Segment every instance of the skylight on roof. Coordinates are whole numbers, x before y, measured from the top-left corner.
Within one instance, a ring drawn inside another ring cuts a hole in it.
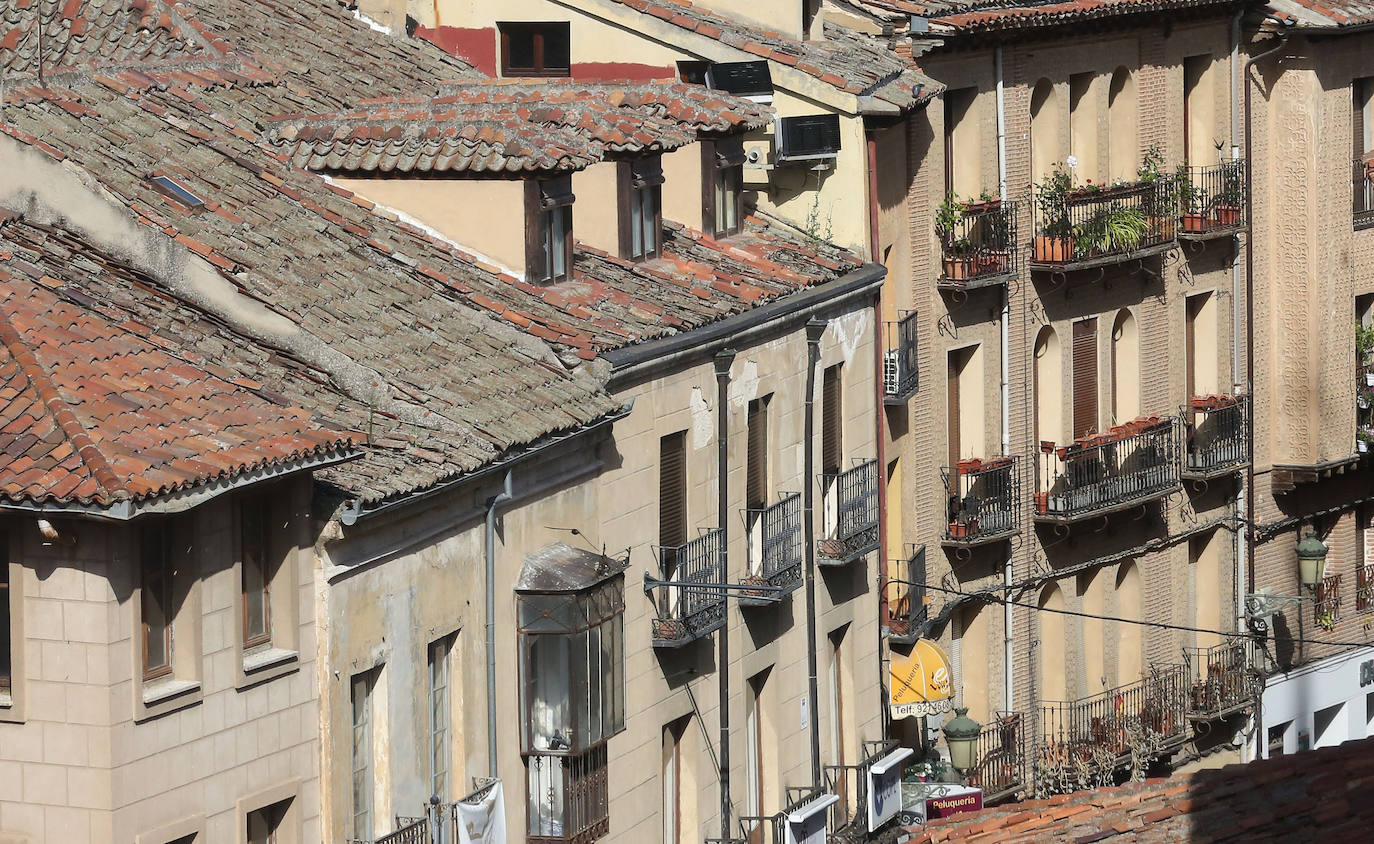
[[[205,204],[205,200],[196,195],[183,185],[169,177],[160,175],[152,177],[149,181],[156,190],[193,210],[200,210]]]

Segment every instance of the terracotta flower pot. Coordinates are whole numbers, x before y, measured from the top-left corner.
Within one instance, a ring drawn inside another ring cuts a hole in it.
[[[1072,259],[1074,248],[1074,243],[1072,239],[1067,237],[1039,236],[1033,240],[1033,248],[1034,260],[1039,263],[1064,263]]]
[[[1208,227],[1208,222],[1205,216],[1199,213],[1189,213],[1182,216],[1182,225],[1185,232],[1197,233],[1206,231]]]
[[[976,259],[972,257],[945,257],[943,261],[943,273],[945,278],[952,280],[963,280],[975,276]]]
[[[1049,496],[1048,492],[1037,492],[1033,495],[1035,512],[1039,514],[1043,515],[1048,513],[1048,506]]]
[[[1217,224],[1224,227],[1231,227],[1240,225],[1240,210],[1239,206],[1229,205],[1220,205],[1215,208],[1215,219]]]

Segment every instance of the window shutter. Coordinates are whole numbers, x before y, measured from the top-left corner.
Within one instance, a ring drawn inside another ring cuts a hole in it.
[[[751,509],[764,509],[767,505],[767,496],[768,420],[767,415],[768,397],[750,401],[748,412],[748,429],[746,495],[746,508]]]
[[[949,465],[954,466],[959,458],[961,448],[960,437],[960,397],[959,374],[960,352],[951,352],[948,359],[947,368],[947,426],[949,449]]]
[[[1365,126],[1364,103],[1366,92],[1369,82],[1364,79],[1357,79],[1352,82],[1351,88],[1352,100],[1352,149],[1355,158],[1362,158],[1368,150],[1366,140]]]
[[[686,503],[686,465],[685,432],[679,432],[663,437],[660,442],[660,489],[659,512],[660,518],[659,541],[662,546],[675,548],[687,542]]]
[[[1097,348],[1097,320],[1093,318],[1075,323],[1073,327],[1072,376],[1073,388],[1073,432],[1075,439],[1095,430],[1098,422],[1098,371]]]
[[[842,432],[841,365],[836,365],[825,369],[823,377],[822,412],[822,473],[827,474],[838,474],[842,467]]]

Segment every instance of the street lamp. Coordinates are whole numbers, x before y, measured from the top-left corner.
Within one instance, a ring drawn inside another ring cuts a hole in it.
[[[1314,527],[1307,526],[1304,538],[1297,543],[1296,551],[1298,556],[1300,584],[1311,592],[1323,583],[1325,563],[1329,548],[1317,537]]]
[[[967,707],[957,707],[955,711],[956,717],[947,723],[943,728],[950,754],[951,766],[962,775],[973,768],[976,762],[975,757],[977,742],[983,726],[967,716]]]

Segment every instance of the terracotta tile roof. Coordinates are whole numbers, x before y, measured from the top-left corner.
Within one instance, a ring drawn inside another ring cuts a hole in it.
[[[747,24],[684,0],[611,0],[647,15],[727,45],[748,54],[792,67],[836,89],[861,97],[869,97],[900,109],[912,108],[939,92],[941,86],[921,73],[911,64],[879,42],[841,27],[825,26],[825,40],[799,40]]]
[[[1154,14],[1202,9],[1240,6],[1246,0],[1065,0],[1067,2],[998,4],[975,3],[967,4],[930,4],[929,13],[932,33],[943,31],[975,32],[990,32],[1074,23],[1121,16]]]
[[[1367,841],[1374,826],[1374,742],[1373,738],[1242,765],[1235,765],[1093,791],[1084,791],[934,820],[924,828],[914,828],[913,842],[1140,842],[1197,842],[1310,841],[1343,842]]]
[[[1262,9],[1281,20],[1292,21],[1298,28],[1343,28],[1374,22],[1374,3],[1369,0],[1271,0]]]
[[[256,382],[233,376],[196,352],[151,335],[147,326],[89,296],[88,290],[108,284],[138,286],[143,275],[93,250],[65,231],[12,218],[0,224],[0,448],[0,494],[11,501],[68,502],[103,505],[155,496],[292,460],[343,452],[354,437],[313,422],[306,411],[269,394]],[[91,276],[101,276],[100,283],[87,284]]]
[[[773,112],[770,107],[722,92],[673,80],[658,80],[643,83],[631,82],[600,83],[569,79],[530,79],[504,78],[500,79],[448,83],[441,86],[441,94],[461,102],[559,105],[567,103],[592,103],[664,117],[696,132],[725,133],[762,128],[771,122]]]
[[[14,0],[0,7],[0,67],[7,73],[36,73],[40,39],[43,45],[43,65],[45,72],[59,72],[81,67],[171,59],[220,59],[225,44],[215,44],[188,17],[187,10],[174,0]],[[40,38],[38,22],[42,23]]]

